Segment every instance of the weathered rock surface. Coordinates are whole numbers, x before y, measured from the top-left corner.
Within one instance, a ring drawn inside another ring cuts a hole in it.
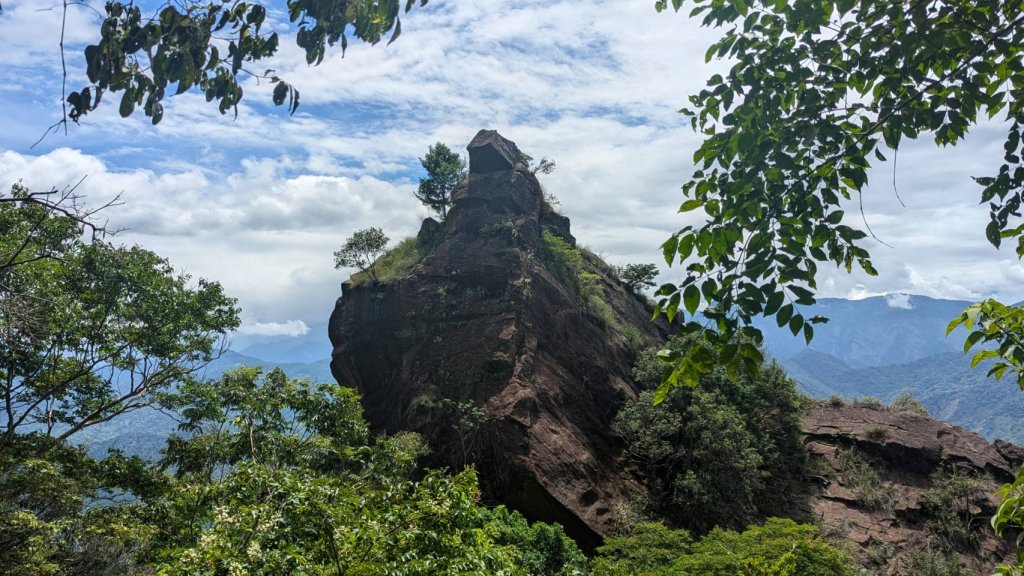
[[[470,160],[470,173],[486,173],[499,171],[512,170],[522,159],[522,154],[513,142],[504,138],[496,130],[481,130],[474,138],[467,147]]]
[[[589,312],[579,289],[551,264],[541,236],[544,229],[573,243],[568,219],[545,209],[540,184],[521,161],[517,146],[492,131],[481,131],[470,146],[470,175],[456,190],[440,241],[419,247],[425,256],[404,278],[385,284],[347,282],[330,321],[329,333],[334,346],[332,370],[338,381],[361,391],[367,420],[376,431],[416,430],[430,440],[433,464],[459,468],[468,463],[476,464],[485,497],[506,503],[532,518],[559,522],[586,546],[623,524],[626,497],[620,442],[611,434],[611,421],[625,401],[637,395],[629,374],[638,348],[665,337],[665,326],[651,322],[646,302],[626,290],[597,258],[584,252],[585,265],[597,275],[600,297],[614,312],[611,321]],[[420,236],[434,237],[433,224],[424,223]]]
[[[822,402],[815,405],[802,418],[801,425],[808,449],[822,464],[821,493],[809,501],[811,514],[825,530],[854,544],[853,548],[865,563],[872,554],[876,557],[883,551],[891,556],[884,566],[871,566],[880,574],[900,574],[908,555],[925,547],[935,535],[922,500],[926,490],[932,485],[932,475],[942,467],[950,467],[981,478],[981,487],[969,505],[973,527],[983,533],[977,548],[961,551],[961,563],[976,574],[991,574],[995,565],[1012,559],[1014,549],[1010,541],[996,537],[987,523],[998,503],[992,494],[999,486],[1012,480],[1024,457],[1024,449],[1001,441],[990,444],[981,436],[951,424],[908,412],[895,412],[866,405],[834,405]],[[851,479],[845,474],[839,451],[855,448],[870,460],[886,486],[896,491],[897,499],[892,510],[873,511],[865,507],[852,491]]]

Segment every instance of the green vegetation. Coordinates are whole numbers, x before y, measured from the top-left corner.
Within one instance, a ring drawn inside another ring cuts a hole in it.
[[[770,518],[763,525],[752,527],[740,533],[716,529],[695,542],[685,530],[670,530],[659,524],[639,524],[631,536],[608,538],[593,562],[593,575],[598,576],[732,576],[738,574],[754,576],[851,576],[856,573],[851,559],[844,553],[826,543],[816,527],[797,524],[791,520]]]
[[[854,405],[880,411],[886,409],[884,403],[878,398],[874,396],[861,396],[854,401]]]
[[[654,279],[658,276],[659,272],[656,265],[651,263],[639,264],[634,263],[619,267],[615,267],[614,270],[621,281],[627,285],[633,293],[640,294],[644,288],[648,288],[656,286]]]
[[[1016,255],[1024,258],[1024,230],[1020,210],[1024,194],[1024,99],[1017,87],[1024,84],[1024,4],[997,0],[904,3],[885,0],[836,0],[760,3],[755,10],[746,1],[690,0],[689,14],[724,32],[708,49],[705,58],[728,58],[731,69],[708,79],[707,88],[690,97],[691,109],[683,110],[704,140],[693,156],[697,169],[683,187],[685,198],[679,211],[703,210],[708,219],[700,225],[683,227],[662,245],[667,263],[686,266],[686,277],[680,285],[665,285],[659,292],[661,309],[673,316],[681,301],[692,318],[700,307],[710,323],[690,321],[685,330],[700,333],[717,349],[724,350],[739,332],[751,339],[729,363],[750,365],[758,339],[752,324],[755,315],[770,318],[810,342],[821,317],[804,318],[800,307],[815,304],[816,272],[822,262],[877,275],[864,243],[871,231],[852,228],[842,208],[866,191],[872,165],[895,157],[903,142],[931,137],[938,146],[957,145],[974,125],[1002,115],[1006,134],[1001,165],[992,172],[972,177],[991,216],[983,232],[993,247],[1016,238]],[[949,332],[962,325],[968,329],[965,350],[980,347],[971,362],[994,360],[988,373],[1000,377],[1010,372],[1024,389],[1024,308],[989,300],[972,305],[949,324]],[[712,368],[690,356],[681,356],[663,386],[691,385]],[[1021,526],[1016,502],[1000,509],[993,523],[1000,529]],[[680,11],[687,1],[671,0],[672,9]],[[1016,483],[1005,490],[1007,498],[1020,489]],[[658,11],[668,8],[668,0],[656,1]],[[1015,569],[1024,571],[1024,550]]]
[[[890,430],[887,426],[881,425],[871,425],[866,430],[866,437],[872,441],[881,442],[888,438]]]
[[[389,239],[380,228],[370,228],[356,231],[352,236],[345,241],[341,248],[334,253],[336,269],[355,267],[365,274],[375,284],[378,280],[377,260],[386,250]]]
[[[621,321],[612,307],[605,299],[604,277],[611,273],[611,269],[601,270],[604,265],[600,258],[586,250],[573,247],[562,238],[544,229],[542,236],[545,252],[545,259],[554,274],[564,282],[576,290],[582,303],[583,310],[603,323],[611,327],[635,347],[638,348],[646,344],[647,340],[638,328]]]
[[[937,550],[930,549],[916,550],[896,569],[895,576],[974,576],[975,573],[963,566],[957,558],[945,555]]]
[[[933,538],[932,546],[942,552],[970,552],[976,549],[982,537],[981,531],[987,523],[986,519],[976,516],[972,511],[979,504],[984,504],[987,496],[984,482],[978,477],[951,466],[944,466],[932,474],[930,487],[921,495],[922,508],[926,516],[926,521]]]
[[[413,267],[422,260],[423,254],[416,237],[410,237],[403,240],[382,256],[374,264],[377,280],[382,283],[389,283],[399,279],[410,273]]]
[[[1024,6],[992,0],[907,5],[879,0],[768,3],[754,11],[745,3],[690,0],[691,14],[725,31],[706,56],[731,59],[730,71],[710,77],[707,88],[689,98],[693,109],[684,111],[704,138],[694,157],[698,169],[684,187],[683,211],[702,210],[710,217],[703,225],[683,227],[663,245],[667,262],[687,266],[687,280],[660,292],[665,308],[679,294],[698,300],[686,310],[693,316],[703,299],[716,333],[712,337],[719,348],[729,344],[735,331],[750,327],[754,316],[766,316],[811,340],[817,317],[805,319],[800,308],[815,303],[815,276],[820,263],[832,263],[851,271],[855,265],[872,275],[877,273],[863,244],[869,233],[849,226],[842,207],[865,190],[870,168],[894,154],[904,141],[931,136],[938,145],[956,145],[979,119],[1006,113],[1007,134],[1002,165],[991,174],[976,177],[982,203],[991,209],[985,237],[997,248],[1004,240],[1017,239],[1018,256],[1024,255],[1024,227],[1018,223],[1024,170],[1020,170],[1024,103],[1018,91],[1003,89],[1007,82],[1024,83],[1024,57],[1018,48],[1024,41]],[[968,345],[989,344],[975,359],[998,358],[993,374],[1015,371],[1024,383],[1022,339],[1024,311],[988,300],[971,307],[950,326],[968,325]],[[680,358],[677,369],[685,373],[701,368]],[[676,11],[688,2],[672,0]],[[703,323],[692,323],[690,330],[701,330]]]
[[[288,379],[279,369],[262,375],[260,369],[244,368],[225,374],[217,383],[190,382],[163,397],[164,405],[182,415],[181,432],[169,440],[159,467],[115,454],[97,463],[60,440],[33,434],[4,437],[0,462],[0,526],[0,565],[17,574],[188,574],[388,573],[431,574],[466,573],[577,574],[585,568],[585,558],[558,527],[529,523],[512,511],[479,507],[475,473],[470,469],[452,476],[436,471],[417,472],[415,462],[423,447],[413,434],[371,439],[355,392],[344,387]]]
[[[627,403],[613,422],[613,431],[624,440],[627,455],[637,464],[645,479],[649,512],[700,534],[715,527],[740,528],[763,517],[791,513],[803,493],[802,478],[808,460],[798,432],[800,405],[794,385],[776,364],[762,366],[758,372],[731,379],[721,370],[704,376],[698,389],[674,388],[660,404],[653,402],[655,389],[667,367],[657,346],[640,352],[634,370],[634,379],[645,390],[636,401]],[[668,342],[669,348],[682,352],[693,340],[677,337]]]
[[[422,166],[427,173],[427,177],[420,179],[418,189],[413,195],[429,208],[438,214],[442,222],[446,219],[448,208],[451,203],[451,194],[457,184],[466,177],[466,163],[460,156],[443,143],[438,142],[430,146],[425,157],[419,159]]]
[[[853,495],[862,508],[868,511],[877,512],[890,512],[894,510],[899,498],[898,490],[892,484],[882,480],[874,466],[865,454],[857,448],[840,449],[837,453],[840,464],[840,474],[843,484]]]
[[[222,338],[239,324],[235,300],[225,296],[219,284],[176,274],[168,262],[143,248],[118,246],[97,239],[83,240],[84,224],[49,205],[32,202],[32,192],[16,184],[6,202],[0,203],[0,303],[0,399],[2,434],[7,438],[30,432],[66,439],[87,428],[152,403],[158,392],[192,381],[197,371],[214,358]]]
[[[903,392],[893,399],[889,406],[890,410],[897,412],[908,412],[927,417],[931,416],[927,410],[910,392]]]
[[[530,155],[525,153],[521,153],[521,159],[525,162],[530,173],[535,175],[540,174],[544,174],[546,175],[552,173],[556,167],[556,162],[553,160],[543,156],[535,165],[534,158]],[[553,203],[545,199],[552,206],[558,205],[560,203],[556,199]]]
[[[357,284],[368,282],[386,284],[399,280],[409,274],[414,266],[423,259],[424,251],[415,236],[404,239],[390,249],[387,248],[388,239],[379,228],[371,228],[356,232],[335,255],[337,268],[358,266],[361,270],[352,276],[352,281]]]
[[[128,118],[139,106],[155,125],[163,118],[163,98],[168,95],[184,93],[194,86],[200,89],[208,102],[215,101],[220,112],[235,111],[244,94],[238,75],[252,76],[258,69],[267,71],[257,76],[273,85],[272,100],[276,106],[288,103],[289,112],[294,113],[299,104],[299,91],[275,75],[265,61],[275,55],[279,47],[278,25],[262,28],[272,7],[268,2],[235,3],[186,0],[170,4],[160,4],[150,13],[143,14],[142,8],[133,2],[107,1],[98,43],[85,47],[84,58],[90,86],[67,95],[68,117],[75,122],[98,107],[103,96],[110,103],[120,94],[119,113]],[[295,42],[304,53],[307,64],[321,64],[329,48],[339,43],[344,54],[350,36],[374,45],[390,33],[389,43],[395,41],[401,32],[401,0],[356,0],[347,2],[344,10],[318,0],[289,0],[285,14],[291,23],[299,26]],[[405,0],[404,11],[409,12],[416,0]]]

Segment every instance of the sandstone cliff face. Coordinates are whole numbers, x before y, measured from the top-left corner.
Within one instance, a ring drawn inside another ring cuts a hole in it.
[[[650,311],[643,299],[629,292],[598,259],[582,250],[583,265],[592,276],[585,292],[554,261],[541,233],[546,231],[575,246],[568,219],[545,207],[539,183],[526,167],[515,144],[484,130],[470,143],[470,177],[453,193],[453,205],[444,224],[426,219],[417,237],[420,258],[397,277],[377,283],[365,279],[345,283],[328,329],[334,348],[331,369],[338,382],[359,389],[368,421],[376,431],[391,433],[407,430],[420,432],[431,444],[430,466],[477,466],[485,498],[510,505],[534,519],[558,522],[587,548],[631,522],[631,501],[642,491],[610,425],[624,403],[638,394],[630,373],[638,349],[665,339],[668,326],[649,321]],[[795,519],[815,521],[828,532],[849,542],[854,553],[875,574],[905,574],[908,555],[935,541],[935,523],[924,501],[938,470],[951,467],[979,478],[980,489],[962,506],[973,528],[985,528],[996,503],[990,496],[997,486],[1012,479],[1024,452],[1008,443],[989,444],[977,434],[924,417],[861,406],[818,403],[808,410],[800,423],[807,448],[819,465],[816,476],[808,478],[806,508],[792,511]],[[853,449],[869,461],[893,501],[881,510],[865,505],[842,455]],[[974,573],[985,574],[1011,554],[1011,545],[988,532],[960,557]],[[603,315],[587,304],[595,294],[606,306]]]
[[[809,501],[810,512],[826,532],[848,541],[856,555],[874,574],[906,574],[910,555],[944,538],[934,509],[928,509],[927,492],[935,486],[936,472],[946,469],[976,480],[972,494],[954,503],[959,521],[970,525],[971,534],[977,534],[977,542],[955,547],[961,564],[975,574],[991,574],[995,565],[1011,561],[1015,549],[1010,540],[997,538],[988,523],[998,503],[992,494],[999,486],[1012,480],[1024,457],[1024,449],[1001,441],[990,444],[979,435],[950,424],[908,412],[895,412],[866,405],[833,405],[823,402],[815,405],[803,415],[801,425],[808,450],[820,463],[820,493]],[[851,450],[863,455],[877,472],[882,484],[877,489],[889,492],[890,503],[882,509],[872,509],[858,491],[857,480],[842,457]]]
[[[610,433],[610,423],[623,403],[637,394],[629,376],[637,349],[664,337],[664,326],[650,321],[650,312],[643,299],[629,292],[596,258],[584,252],[584,266],[595,275],[588,290],[607,305],[603,317],[587,306],[587,297],[553,265],[541,233],[546,230],[574,246],[568,220],[545,207],[539,182],[527,169],[515,144],[492,132],[482,131],[470,145],[470,175],[453,193],[453,204],[444,225],[426,221],[418,237],[423,259],[401,278],[385,283],[346,283],[328,327],[334,349],[331,369],[339,382],[361,391],[367,420],[378,431],[414,430],[423,434],[432,444],[431,464],[457,467],[476,464],[485,496],[515,507],[532,518],[561,522],[570,534],[590,545],[622,524],[625,498],[619,442]]]

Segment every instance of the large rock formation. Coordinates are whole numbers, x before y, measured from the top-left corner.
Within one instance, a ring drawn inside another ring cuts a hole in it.
[[[644,299],[629,292],[596,256],[580,251],[587,279],[566,269],[541,236],[545,230],[574,247],[568,220],[546,206],[538,180],[529,172],[516,145],[493,131],[481,131],[469,146],[470,176],[453,193],[453,203],[442,229],[431,220],[424,223],[417,240],[422,259],[400,277],[382,283],[347,281],[328,327],[334,348],[332,370],[338,381],[361,391],[367,419],[377,431],[415,430],[428,438],[433,451],[431,464],[457,467],[476,464],[485,496],[509,504],[532,518],[561,522],[570,534],[590,545],[622,524],[626,497],[618,440],[610,432],[610,423],[623,403],[637,394],[629,375],[638,348],[664,337],[664,326],[652,322]]]
[[[416,257],[378,283],[361,274],[345,283],[328,328],[334,348],[331,369],[338,382],[360,390],[367,419],[376,431],[391,433],[407,430],[419,432],[431,443],[430,465],[457,468],[474,463],[486,498],[513,506],[531,518],[562,523],[569,534],[588,547],[630,522],[631,503],[643,491],[610,426],[621,405],[638,394],[630,373],[638,349],[666,338],[667,326],[649,321],[650,311],[643,298],[630,293],[596,256],[575,247],[569,221],[545,204],[539,182],[528,170],[516,145],[492,131],[483,131],[470,143],[470,176],[453,192],[453,204],[443,224],[427,218],[415,239]],[[1024,457],[1020,448],[1004,443],[989,444],[980,436],[929,418],[865,406],[821,404],[811,407],[800,422],[807,446],[821,468],[807,479],[805,508],[792,510],[793,518],[815,521],[834,535],[844,537],[865,565],[886,556],[884,566],[870,566],[874,573],[892,574],[906,564],[906,556],[937,537],[923,500],[938,470],[947,465],[980,477],[983,487],[967,509],[980,529],[996,505],[990,496],[998,484],[1010,480]],[[852,448],[872,462],[893,501],[891,507],[872,509],[857,495],[841,455]],[[962,561],[980,574],[1008,556],[1012,548],[988,531]],[[579,257],[575,274],[565,266],[566,251]]]
[[[1002,441],[989,443],[979,435],[954,425],[909,412],[895,412],[875,405],[820,402],[806,411],[800,423],[809,452],[821,465],[821,492],[809,502],[811,516],[828,532],[847,541],[859,559],[877,574],[907,574],[908,556],[943,538],[934,511],[927,508],[926,494],[935,484],[936,474],[943,469],[974,478],[974,490],[960,501],[959,521],[970,522],[970,534],[976,534],[977,542],[955,549],[962,564],[976,574],[991,574],[995,565],[1012,560],[1015,550],[1010,540],[996,537],[988,523],[998,503],[993,494],[998,486],[1011,481],[1024,459],[1024,449]],[[852,450],[872,464],[881,482],[877,490],[888,492],[889,505],[880,508],[866,505],[864,494],[858,492],[857,480],[842,456]]]

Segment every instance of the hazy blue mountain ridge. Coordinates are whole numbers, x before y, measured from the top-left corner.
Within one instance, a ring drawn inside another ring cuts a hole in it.
[[[1024,413],[1024,394],[1010,380],[999,381],[986,377],[987,367],[983,365],[971,370],[969,357],[959,352],[937,354],[909,363],[853,369],[831,356],[810,349],[780,363],[807,394],[820,398],[836,395],[849,399],[865,396],[874,396],[887,403],[901,393],[909,392],[923,404],[934,418],[949,421],[979,433],[991,440],[998,438],[1024,445],[1024,428],[1021,424]]]
[[[136,455],[151,459],[157,459],[169,436],[177,430],[178,423],[173,414],[165,413],[154,407],[148,407],[124,414],[108,422],[89,427],[73,437],[73,441],[86,447],[92,456],[101,457],[111,448],[119,449],[129,455]],[[244,366],[260,366],[267,370],[280,367],[290,378],[307,378],[315,382],[333,382],[328,356],[312,362],[291,361],[274,362],[228,350],[200,371],[200,377],[209,380],[217,379],[229,370]]]
[[[962,329],[946,337],[944,333],[949,322],[972,303],[964,301],[940,300],[916,295],[894,294],[857,300],[821,299],[817,305],[800,311],[806,318],[818,313],[831,319],[828,323],[816,326],[814,339],[808,347],[802,338],[794,338],[789,330],[762,324],[766,348],[783,366],[804,392],[816,398],[875,396],[886,402],[903,392],[910,392],[938,419],[946,420],[977,432],[990,439],[1000,438],[1024,444],[1024,394],[1011,382],[986,377],[987,365],[970,368],[970,357],[961,352],[965,334]]]
[[[945,330],[950,320],[962,312],[971,303],[966,301],[940,300],[917,295],[896,294],[855,300],[823,298],[814,306],[800,308],[805,318],[820,315],[830,318],[829,323],[815,325],[815,336],[809,348],[828,354],[854,367],[879,366],[909,362],[936,354],[961,350],[963,339],[955,334],[945,338]],[[778,328],[772,319],[758,324],[764,334],[768,351],[779,360],[791,358],[807,349],[803,338],[794,338],[788,328]]]

